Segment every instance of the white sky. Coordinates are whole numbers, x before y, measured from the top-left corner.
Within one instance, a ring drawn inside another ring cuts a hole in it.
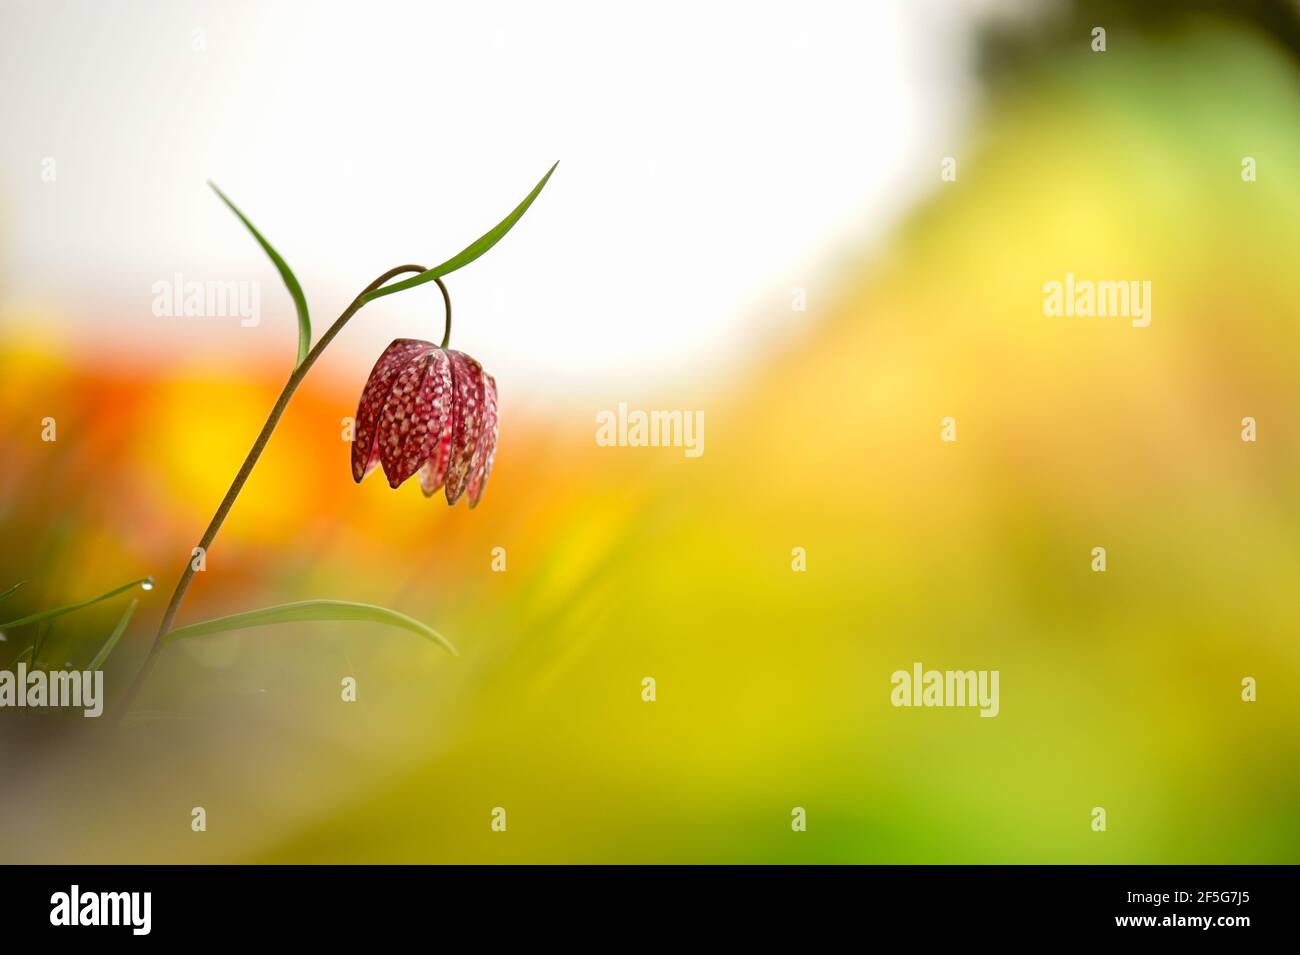
[[[967,95],[965,40],[972,4],[947,2],[652,2],[368,3],[44,2],[0,6],[0,312],[14,322],[35,314],[107,361],[141,362],[154,351],[293,358],[293,307],[261,252],[204,185],[213,178],[290,262],[306,290],[318,334],[367,281],[394,264],[441,262],[503,217],[557,158],[562,164],[533,209],[498,247],[449,280],[457,319],[453,341],[516,387],[531,393],[717,373],[768,339],[773,324],[790,322],[790,288],[807,285],[812,308],[834,250],[879,237],[916,196],[937,184],[939,158],[954,152]],[[152,284],[180,272],[189,280],[260,280],[262,324],[245,330],[235,318],[159,319],[151,314]],[[385,299],[360,316],[337,345],[367,369],[387,340],[400,335],[439,338],[437,293],[422,289]],[[56,159],[56,181],[40,178],[45,157]]]

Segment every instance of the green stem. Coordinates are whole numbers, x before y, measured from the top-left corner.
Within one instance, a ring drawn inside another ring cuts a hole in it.
[[[434,280],[438,286],[444,299],[445,309],[445,324],[444,335],[440,345],[441,349],[446,350],[449,346],[451,331],[452,314],[449,293],[445,285],[440,278],[435,277]]]
[[[397,275],[424,272],[426,268],[416,265],[403,265],[390,270],[376,279],[361,292],[325,333],[304,359],[292,372],[254,443],[197,546],[206,554],[267,444],[296,390],[319,357],[345,325],[366,302],[366,296]],[[151,672],[164,645],[162,638],[171,628],[195,573],[192,557],[176,586],[144,662],[118,707],[117,719],[125,715]],[[450,327],[450,303],[447,299],[447,334]]]

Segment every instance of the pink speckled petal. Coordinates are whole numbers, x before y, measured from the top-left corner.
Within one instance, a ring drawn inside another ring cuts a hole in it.
[[[402,368],[387,399],[380,417],[377,442],[381,465],[391,487],[396,488],[419,467],[420,461],[411,454],[408,462],[407,449],[413,442],[422,442],[421,426],[425,424],[417,413],[418,398],[429,368],[429,358],[424,357]]]
[[[385,466],[391,482],[402,483],[419,469],[422,473],[433,457],[440,454],[441,445],[451,443],[453,383],[450,358],[445,350],[435,349],[427,359],[427,368],[415,398],[413,425],[405,436],[400,451],[400,459],[395,462],[391,471]]]
[[[498,415],[496,385],[493,376],[483,373],[483,412],[478,447],[468,489],[469,505],[471,509],[476,507],[481,498],[494,463],[495,453],[498,437]]]
[[[400,373],[422,355],[435,348],[431,343],[407,339],[398,339],[391,343],[379,357],[363,389],[356,414],[354,439],[351,456],[352,474],[358,484],[379,462],[380,456],[378,444],[379,426],[383,409]]]
[[[449,418],[445,439],[441,441],[429,459],[420,469],[419,476],[421,488],[427,498],[433,495],[444,485],[450,456],[451,438],[451,423]]]
[[[454,393],[451,450],[445,485],[445,495],[449,504],[454,505],[464,493],[478,445],[483,399],[483,376],[481,366],[472,357],[455,350],[449,352],[452,364]]]

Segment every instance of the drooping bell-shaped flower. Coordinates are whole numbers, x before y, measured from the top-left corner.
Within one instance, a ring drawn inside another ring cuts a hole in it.
[[[379,464],[393,489],[419,471],[420,485],[428,497],[444,486],[447,502],[452,505],[467,493],[471,509],[479,502],[493,465],[498,435],[496,384],[476,360],[462,352],[441,348],[423,340],[397,339],[381,354],[365,385],[358,406],[352,456],[352,475],[358,483]]]

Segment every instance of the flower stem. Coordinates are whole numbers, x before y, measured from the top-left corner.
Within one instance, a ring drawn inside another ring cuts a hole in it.
[[[255,441],[199,542],[198,546],[206,554],[254,468],[295,392],[315,362],[344,326],[365,303],[365,296],[398,275],[426,271],[424,266],[404,265],[392,269],[377,278],[360,293],[292,372]],[[126,714],[151,672],[163,647],[162,637],[169,631],[177,615],[195,573],[194,563],[191,558],[177,583],[144,662],[118,707],[117,720]],[[450,303],[447,299],[447,335],[450,329]],[[443,286],[444,298],[448,294]]]

